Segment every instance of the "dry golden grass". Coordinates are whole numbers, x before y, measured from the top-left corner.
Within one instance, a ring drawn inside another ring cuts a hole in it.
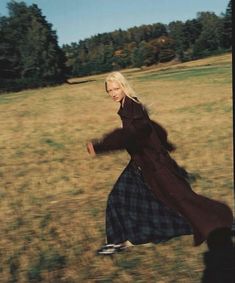
[[[107,196],[117,178],[129,160],[127,153],[121,152],[95,158],[88,156],[85,146],[90,139],[99,137],[121,124],[116,113],[119,107],[104,94],[103,75],[70,80],[73,84],[0,95],[0,102],[0,147],[1,151],[0,168],[0,282],[116,282],[156,282],[160,283],[177,282],[193,283],[200,282],[203,265],[202,253],[206,250],[205,244],[196,248],[192,246],[192,236],[184,236],[156,246],[151,244],[136,246],[128,253],[106,258],[95,256],[95,251],[105,240],[104,221]],[[145,70],[134,69],[124,71],[139,94],[139,99],[149,107],[151,118],[158,121],[168,129],[170,139],[179,147],[174,156],[178,162],[192,172],[199,176],[192,187],[196,192],[225,202],[232,207],[233,192],[232,147],[231,54],[181,64],[167,65]]]

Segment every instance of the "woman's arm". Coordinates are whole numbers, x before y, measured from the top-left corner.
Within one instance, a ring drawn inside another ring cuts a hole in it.
[[[144,119],[133,119],[129,126],[125,128],[118,128],[107,134],[100,140],[94,140],[90,143],[93,145],[93,149],[96,154],[103,153],[110,151],[121,150],[126,149],[130,152],[137,152],[142,149],[144,140],[148,137],[151,131],[151,127],[149,122]],[[89,147],[90,152],[92,152],[91,144]]]
[[[128,131],[125,130],[120,128],[117,128],[111,132],[104,135],[102,139],[98,140],[93,140],[92,143],[95,153],[99,154],[102,153],[110,151],[121,150],[125,149],[127,144],[128,138]]]

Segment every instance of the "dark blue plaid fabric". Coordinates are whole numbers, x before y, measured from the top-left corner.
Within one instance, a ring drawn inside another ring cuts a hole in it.
[[[150,242],[157,243],[169,240],[170,238],[182,235],[192,234],[192,228],[184,218],[176,212],[166,206],[155,198],[153,194],[144,182],[141,172],[133,167],[129,164],[122,173],[118,179],[109,195],[106,212],[106,228],[107,242],[116,244],[128,240],[133,244],[141,244]]]

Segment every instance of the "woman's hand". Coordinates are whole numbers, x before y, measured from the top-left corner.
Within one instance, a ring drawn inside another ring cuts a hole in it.
[[[96,154],[92,143],[90,142],[88,143],[87,144],[87,150],[90,155],[95,156]]]

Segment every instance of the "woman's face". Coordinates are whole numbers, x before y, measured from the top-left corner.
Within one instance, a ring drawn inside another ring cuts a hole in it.
[[[122,100],[125,96],[125,94],[120,85],[118,82],[113,81],[111,82],[107,82],[107,91],[110,96],[111,96],[113,100],[117,102],[121,102]]]

